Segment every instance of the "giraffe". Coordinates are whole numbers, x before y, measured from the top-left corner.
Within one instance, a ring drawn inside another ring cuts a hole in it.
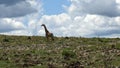
[[[50,33],[45,25],[45,24],[40,25],[43,26],[45,30],[46,35],[45,33],[47,39],[48,41],[50,37],[52,40],[53,41],[54,41],[54,37],[53,33]]]

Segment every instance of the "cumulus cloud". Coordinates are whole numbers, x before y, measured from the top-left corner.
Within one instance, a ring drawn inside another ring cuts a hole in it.
[[[43,15],[40,19],[37,24],[37,27],[39,27],[37,33],[38,31],[39,35],[44,35],[44,29],[39,26],[43,23],[46,24],[47,27],[49,31],[54,33],[56,37],[57,36],[75,36],[80,37],[78,36],[89,37],[99,37],[97,36],[104,37],[115,37],[120,36],[119,33],[120,35],[120,26],[119,21],[120,23],[119,11],[118,13],[119,7],[118,9],[120,2],[119,4],[119,0],[118,1],[112,0],[108,0],[110,1],[106,0],[107,1],[100,0],[71,0],[71,5],[65,8],[68,12],[59,14],[57,15]],[[30,24],[33,25],[33,23]]]
[[[0,33],[13,31],[16,30],[24,30],[26,27],[20,22],[18,22],[14,20],[6,18],[2,19],[0,21]]]
[[[120,9],[119,6],[120,8],[120,4],[118,0],[71,0],[71,4],[72,3],[68,9],[68,12],[73,15],[77,15],[90,14],[101,15],[105,16],[112,17],[120,16],[120,11],[119,13]]]
[[[86,34],[90,37],[91,35],[91,37],[98,36],[107,36],[115,34],[120,34],[120,30],[118,29],[120,29],[120,25],[118,21],[120,20],[120,17],[112,18],[100,16],[94,15],[87,15],[83,21],[85,23],[81,25],[84,25],[85,29],[86,29],[90,31],[89,33],[91,34]]]
[[[50,29],[59,36],[77,36],[94,37],[98,36],[103,37],[110,37],[108,36],[114,37],[112,36],[116,37],[119,36],[120,32],[120,25],[119,23],[120,19],[119,15],[120,15],[119,11],[120,1],[118,0],[108,0],[110,1],[106,0],[107,1],[101,0],[69,0],[71,1],[71,5],[66,7],[65,5],[65,9],[67,10],[67,13],[62,13],[65,14],[63,15],[62,14],[48,16],[44,16],[40,19],[42,20],[43,19],[45,24],[47,24]],[[59,19],[57,19],[61,16],[60,15],[62,16],[60,17],[65,19],[65,22],[63,22],[62,23],[62,19],[61,20],[60,18],[61,22],[59,22]],[[66,19],[66,17],[67,16],[68,17],[70,18],[68,19]],[[54,23],[54,25],[50,25],[53,23]],[[61,24],[58,26],[56,25]],[[56,33],[60,32],[59,33],[59,34]],[[67,15],[65,16],[63,16],[65,15]],[[41,32],[43,32],[42,30]],[[115,36],[116,35],[118,36]]]
[[[27,2],[28,2],[33,6],[31,7],[36,8],[37,12],[26,16],[19,18],[14,19],[21,22],[23,22],[26,27],[26,34],[24,30],[23,32],[21,31],[17,32],[19,31],[15,31],[13,32],[11,33],[13,34],[15,32],[16,34],[19,33],[22,35],[25,35],[23,34],[28,35],[41,35],[41,33],[39,33],[39,30],[41,30],[41,23],[39,26],[38,22],[39,24],[39,20],[41,17],[43,12],[41,11],[43,11],[42,4],[40,0],[27,0]]]
[[[0,34],[8,35],[12,35],[21,36],[33,36],[26,30],[15,30],[13,31],[1,33]]]
[[[30,3],[24,0],[10,0],[12,1],[8,0],[1,0],[0,3],[0,18],[5,18],[18,17],[27,15],[33,13],[37,11],[36,9],[32,7]]]
[[[27,1],[23,0],[12,0],[16,2],[9,4],[5,3],[10,1],[8,0],[6,2],[6,0],[1,3],[4,3],[0,5],[1,8],[1,5],[5,6],[5,8],[2,8],[6,10],[2,12],[3,13],[0,13],[2,17],[1,16],[0,23],[0,34],[15,35],[36,35],[37,33],[36,27],[34,29],[33,26],[35,26],[37,25],[37,22],[38,24],[37,19],[38,21],[42,13],[42,7],[40,6],[43,6],[39,3],[42,3],[38,0],[25,0]],[[34,7],[36,11],[37,9],[37,12],[30,14],[28,13],[32,11],[30,10],[34,10]],[[3,12],[8,12],[8,14],[4,13]],[[17,9],[18,10],[14,11],[13,10]],[[5,17],[10,17],[8,18],[3,18]],[[1,9],[0,12],[2,11]],[[13,17],[15,18],[10,18]],[[11,0],[10,2],[12,2]],[[8,11],[6,11],[7,9]],[[9,7],[9,10],[8,9]],[[26,15],[27,14],[29,15]],[[22,17],[19,17],[20,16]]]
[[[118,0],[69,0],[71,1],[71,5],[69,6],[64,6],[67,11],[67,12],[55,15],[42,15],[42,11],[41,7],[42,8],[38,1],[40,0],[36,0],[30,1],[28,0],[27,2],[33,6],[31,7],[33,7],[37,8],[38,12],[30,15],[24,16],[25,17],[14,19],[17,21],[21,22],[26,23],[24,24],[21,23],[21,26],[20,26],[20,22],[18,27],[23,27],[21,28],[17,28],[12,24],[11,23],[13,22],[10,22],[9,27],[16,29],[21,29],[19,30],[13,31],[9,30],[7,30],[12,32],[8,32],[5,34],[20,35],[41,35],[43,36],[45,34],[44,29],[45,28],[41,27],[41,24],[45,23],[47,27],[50,32],[54,32],[52,33],[56,36],[75,36],[80,37],[78,36],[87,37],[99,37],[97,36],[104,37],[120,37],[120,15],[119,17],[120,13],[118,12],[120,9],[120,1]],[[12,4],[15,4],[10,6],[18,5],[16,4],[20,3],[25,3],[25,1],[19,1]],[[0,25],[6,24],[4,19],[4,21],[0,21],[4,23]],[[20,30],[24,28],[27,28],[24,30]],[[5,27],[8,26],[7,24]],[[27,25],[25,27],[25,24]],[[40,8],[41,10],[39,10]],[[11,28],[7,28],[9,29]],[[7,31],[6,29],[5,31]]]
[[[43,15],[41,19],[39,21],[39,25],[43,24],[42,23],[47,25],[45,26],[47,26],[49,31],[53,32],[54,34],[58,36],[62,35],[66,35],[67,32],[66,31],[70,28],[66,29],[68,28],[65,28],[69,26],[69,23],[71,23],[71,19],[70,16],[64,13],[57,15],[49,15],[51,16],[47,15]],[[45,32],[44,31],[43,27],[40,31],[41,32]],[[67,24],[67,25],[66,26],[66,24]],[[43,34],[44,33],[42,33],[42,34]]]

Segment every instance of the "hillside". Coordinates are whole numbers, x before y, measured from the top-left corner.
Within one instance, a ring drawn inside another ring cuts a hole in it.
[[[27,37],[29,36],[10,36],[0,35],[0,68],[111,68],[120,67],[120,39],[118,38],[86,38],[68,37],[57,37],[56,36],[55,41],[46,41],[45,37],[37,36]]]

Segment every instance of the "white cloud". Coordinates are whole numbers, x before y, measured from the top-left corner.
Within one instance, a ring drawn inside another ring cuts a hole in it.
[[[39,23],[39,19],[41,18],[43,9],[42,8],[42,3],[38,0],[27,0],[27,2],[28,2],[33,6],[31,7],[36,8],[37,12],[23,17],[17,18],[14,20],[20,21],[24,23],[26,27],[26,34],[24,31],[23,33],[21,32],[22,33],[18,32],[23,35],[24,33],[26,35],[28,32],[28,35],[40,35],[39,32],[39,31],[41,27],[38,23]],[[13,34],[15,32],[14,30]],[[17,31],[16,30],[16,32],[17,32]]]
[[[72,33],[72,36],[83,36],[92,37],[97,36],[106,37],[104,36],[109,37],[109,36],[112,37],[112,36],[116,37],[115,35],[119,36],[120,32],[120,23],[119,25],[120,19],[120,11],[119,13],[120,7],[119,9],[120,4],[119,0],[69,0],[71,1],[71,5],[67,7],[64,8],[66,9],[68,13],[65,14],[69,14],[67,15],[71,17],[72,22],[68,23],[72,25],[72,29],[68,30],[70,31],[66,33],[68,34]],[[66,26],[64,29],[68,29],[70,26],[69,24],[67,28]],[[66,25],[65,23],[64,25]]]
[[[120,26],[118,22],[118,18],[112,18],[100,16],[94,15],[87,15],[83,22],[86,22],[83,24],[86,30],[87,28],[89,30],[91,34],[88,34],[88,36],[108,36],[114,34],[120,34],[120,29],[119,31],[120,27]]]
[[[120,0],[116,0],[116,3],[120,4]]]
[[[1,34],[7,35],[11,35],[22,36],[31,36],[33,35],[26,30],[17,30],[15,31],[8,32],[0,33]]]
[[[81,36],[90,37],[99,36],[103,37],[107,36],[107,37],[109,36],[116,35],[120,36],[118,34],[120,33],[119,28],[120,30],[119,26],[120,27],[119,21],[120,21],[119,15],[120,13],[118,11],[118,7],[117,9],[118,5],[117,2],[113,0],[108,0],[110,1],[106,0],[107,1],[101,0],[71,0],[71,5],[69,6],[64,6],[67,11],[67,13],[63,13],[56,15],[44,15],[40,18],[38,26],[39,25],[43,23],[47,25],[48,29],[49,30],[55,34],[57,36]],[[44,29],[41,29],[40,27],[39,34],[43,35],[44,33]],[[116,17],[117,16],[119,17]],[[111,18],[112,17],[114,18]]]
[[[7,34],[28,35],[42,35],[42,37],[45,33],[43,27],[41,27],[41,24],[45,23],[47,27],[50,32],[54,32],[52,33],[56,36],[75,36],[80,37],[78,36],[89,37],[94,37],[98,36],[103,37],[116,37],[120,36],[120,15],[119,10],[120,4],[119,0],[85,0],[69,0],[71,1],[71,5],[69,6],[65,6],[65,8],[67,11],[66,13],[62,13],[57,15],[42,15],[42,9],[43,11],[41,4],[39,4],[39,0],[35,0],[29,1],[30,0],[26,1],[28,2],[33,6],[31,7],[36,7],[36,8],[38,11],[39,12],[29,15],[19,18],[17,18],[13,19],[23,24],[20,22],[26,23],[21,26],[17,24],[15,24],[14,23],[14,28],[16,28],[16,25],[19,27],[21,27],[25,26],[27,28],[24,30],[19,30],[10,32],[8,33],[7,31]],[[11,23],[12,27],[13,27],[13,23],[12,25]]]
[[[72,3],[68,9],[69,14],[76,15],[82,15],[87,13],[88,14],[93,14],[102,15],[110,17],[113,17],[120,16],[120,11],[119,13],[120,9],[119,7],[118,9],[119,4],[118,6],[119,1],[117,0],[118,1],[114,0],[71,0],[71,4]]]
[[[20,17],[14,18],[6,18],[12,21],[9,22],[12,23],[11,26],[12,24],[11,28],[13,28],[13,30],[7,30],[10,28],[7,29],[5,25],[4,28],[4,29],[8,31],[5,31],[2,29],[0,29],[4,31],[4,33],[1,34],[14,35],[38,35],[38,30],[39,32],[38,27],[38,25],[37,25],[40,18],[42,14],[42,10],[43,10],[41,6],[42,6],[42,3],[38,0],[27,0],[27,3],[31,4],[27,6],[31,7],[30,6],[33,8],[36,8],[37,12],[35,13]],[[17,24],[15,23],[19,22],[19,24],[22,24],[25,28],[21,30],[22,29],[17,29],[16,31],[16,27],[22,28],[22,26],[20,26]],[[5,19],[6,22],[6,20],[7,19],[3,18],[0,20]],[[2,23],[6,25],[4,22]],[[10,26],[11,25],[8,26],[9,28]],[[27,11],[29,11],[28,9]]]
[[[91,2],[95,0],[71,0],[71,5],[67,7],[66,6],[67,13],[63,13],[56,15],[43,15],[40,19],[37,15],[38,18],[37,19],[33,18],[31,21],[30,19],[32,18],[28,18],[30,21],[29,26],[30,31],[32,34],[43,35],[44,35],[44,29],[40,26],[42,23],[46,24],[47,27],[49,31],[54,33],[55,36],[78,36],[92,37],[96,36],[105,37],[116,37],[115,35],[119,36],[120,33],[119,28],[120,30],[120,25],[119,23],[120,19],[118,11],[115,7],[118,7],[118,5],[116,5],[116,2],[112,0],[109,0],[109,2],[101,0],[102,1],[96,0],[95,2]],[[117,17],[112,17],[114,16],[119,16]],[[116,10],[111,10],[114,9]],[[113,13],[116,12],[118,13]]]
[[[57,35],[57,36],[62,36],[63,34],[66,35],[66,31],[70,32],[68,31],[70,28],[66,28],[67,27],[70,25],[71,22],[72,22],[71,17],[69,15],[65,14],[65,13],[59,14],[59,15],[51,15],[49,16],[49,15],[44,15],[41,18],[39,22],[39,25],[41,25],[43,23],[43,24],[46,24],[47,27],[48,27],[48,30],[49,30],[54,33],[55,35]],[[44,29],[41,29],[44,30]],[[64,28],[65,28],[65,29]],[[43,31],[42,31],[43,32]]]
[[[24,25],[23,23],[22,25],[22,23],[8,18],[3,18],[5,19],[0,19],[0,32],[7,32],[17,30],[22,30],[26,28]]]

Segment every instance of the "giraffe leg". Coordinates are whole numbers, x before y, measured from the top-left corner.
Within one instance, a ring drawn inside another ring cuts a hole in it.
[[[46,33],[46,39],[48,42],[49,38],[49,37]]]
[[[54,40],[54,36],[51,32],[51,38],[53,42]]]

